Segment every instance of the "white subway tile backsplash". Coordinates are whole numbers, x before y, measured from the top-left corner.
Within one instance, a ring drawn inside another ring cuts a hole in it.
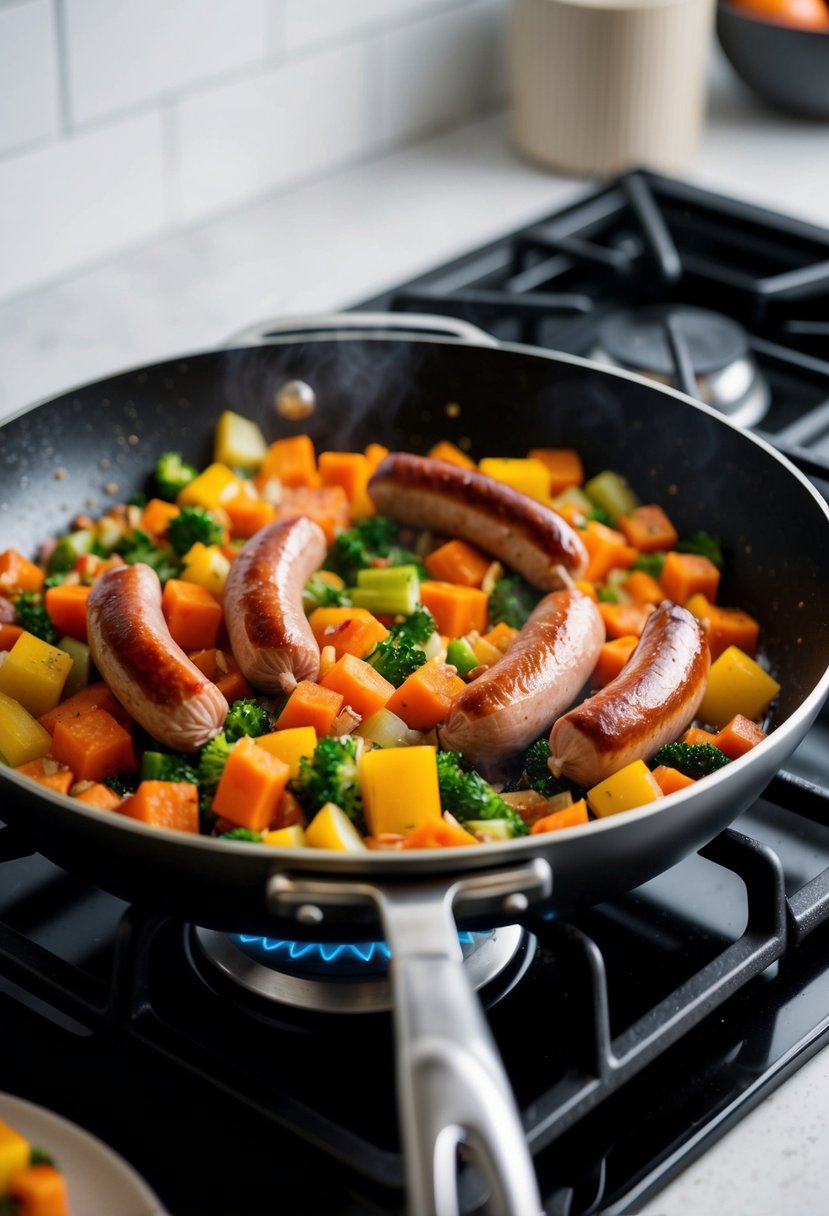
[[[443,12],[402,27],[389,29],[383,36],[383,134],[386,142],[394,143],[463,121],[480,109],[491,89],[493,69],[492,20],[482,20],[488,6],[477,4]]]
[[[157,112],[121,121],[93,132],[61,141],[0,162],[0,293],[8,296],[156,235],[164,222],[161,123]]]
[[[34,142],[55,136],[58,128],[58,97],[55,43],[51,0],[37,0],[37,2],[0,7],[0,155]]]
[[[163,96],[261,62],[266,54],[266,6],[273,0],[64,0],[71,122],[80,124],[156,100]]]
[[[283,0],[283,16],[285,47],[290,52],[318,42],[345,38],[372,26],[389,25],[408,20],[424,11],[433,11],[455,7],[470,0]]]
[[[377,141],[379,122],[371,107],[370,47],[361,42],[320,52],[253,77],[212,89],[181,101],[176,108],[179,161],[176,221],[188,223],[366,153]]]

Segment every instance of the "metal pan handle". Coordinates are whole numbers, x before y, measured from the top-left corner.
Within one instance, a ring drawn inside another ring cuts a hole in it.
[[[298,338],[344,331],[368,333],[375,337],[382,336],[395,337],[430,334],[443,337],[450,337],[466,344],[493,348],[498,346],[497,340],[475,326],[457,318],[437,315],[406,313],[370,313],[352,312],[275,318],[248,326],[231,337],[225,345],[233,347],[264,345],[271,341],[293,336]]]
[[[434,881],[397,885],[309,879],[274,875],[269,888],[269,904],[280,916],[291,912],[300,919],[323,919],[325,904],[373,903],[378,908],[391,954],[390,975],[394,999],[398,1107],[405,1164],[408,1207],[411,1216],[460,1216],[458,1150],[479,1169],[487,1188],[487,1211],[496,1216],[540,1216],[543,1211],[533,1164],[511,1088],[478,998],[463,969],[455,914],[497,917],[502,924],[505,913],[519,915],[531,902],[549,897],[553,879],[547,862],[537,859],[527,865],[487,872],[448,882]]]

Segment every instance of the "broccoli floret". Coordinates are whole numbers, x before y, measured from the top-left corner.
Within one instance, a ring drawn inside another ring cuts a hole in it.
[[[189,782],[193,784],[198,784],[198,775],[196,769],[187,757],[174,753],[167,753],[152,751],[145,751],[141,757],[140,776],[141,780],[157,780],[175,782]]]
[[[662,550],[649,553],[640,553],[633,563],[631,569],[641,571],[648,574],[652,577],[658,579],[661,575],[664,564],[666,554]]]
[[[524,769],[529,787],[547,799],[574,787],[564,778],[554,778],[547,763],[551,754],[548,738],[541,738],[532,744],[527,751],[524,758]]]
[[[376,515],[355,523],[352,528],[340,533],[329,550],[323,567],[340,575],[347,585],[354,585],[359,570],[370,567],[378,563],[393,566],[412,564],[416,566],[420,578],[426,578],[425,569],[417,555],[396,543],[398,528],[394,521],[383,516]]]
[[[593,506],[588,515],[588,520],[599,522],[609,527],[615,527],[615,519],[608,511],[601,507],[597,506]]]
[[[18,624],[25,630],[48,643],[54,644],[56,637],[56,632],[45,606],[42,594],[38,592],[24,592],[13,599]]]
[[[220,780],[232,747],[231,743],[224,733],[219,733],[204,745],[198,755],[197,769],[198,783],[202,792],[209,792],[214,790]]]
[[[439,751],[436,756],[441,804],[444,810],[449,811],[462,825],[469,819],[504,819],[511,823],[514,835],[527,835],[528,829],[522,818],[495,792],[489,784],[474,768],[466,765],[459,753],[447,751]]]
[[[143,563],[154,569],[163,585],[168,579],[178,577],[181,567],[175,554],[169,546],[157,546],[146,532],[136,529],[121,539],[114,548],[114,552],[118,553],[127,564]]]
[[[597,597],[599,602],[608,603],[619,603],[621,599],[619,592],[616,588],[609,586],[604,586],[597,589]]]
[[[300,758],[298,775],[291,783],[291,788],[307,815],[312,816],[327,802],[334,802],[359,828],[364,829],[362,800],[358,778],[357,755],[357,741],[349,736],[343,738],[325,737],[320,740],[311,757],[304,756]]]
[[[303,588],[303,604],[307,613],[318,607],[343,606],[350,606],[350,599],[347,589],[335,587],[315,573]]]
[[[185,506],[168,524],[167,533],[170,544],[175,552],[181,557],[198,541],[206,545],[224,543],[227,539],[226,529],[203,508],[198,506]]]
[[[194,479],[198,471],[194,466],[183,460],[181,454],[177,452],[166,452],[159,457],[156,463],[154,474],[157,496],[169,501],[174,501],[180,491]]]
[[[267,710],[261,706],[253,699],[248,698],[235,701],[231,706],[227,715],[224,726],[224,732],[229,742],[234,742],[244,735],[251,736],[258,736],[268,733],[271,729],[271,717]]]
[[[494,625],[503,622],[514,628],[521,629],[540,598],[540,593],[517,574],[498,579],[489,595],[488,606],[490,624]]]
[[[220,835],[219,839],[242,841],[262,844],[262,834],[243,827],[238,827]]]
[[[436,624],[434,618],[429,610],[421,606],[394,626],[391,632],[398,641],[405,641],[418,645],[425,644],[436,630]]]
[[[419,669],[426,661],[426,655],[422,649],[406,640],[399,640],[392,635],[377,644],[366,660],[385,679],[397,688],[415,671]]]
[[[45,1165],[55,1167],[55,1160],[47,1150],[39,1146],[33,1145],[30,1148],[30,1153],[29,1166]]]
[[[722,569],[724,561],[720,539],[705,531],[697,531],[690,536],[677,542],[675,548],[681,552],[696,554],[707,557],[718,569]]]
[[[685,775],[694,779],[699,779],[712,773],[730,763],[730,758],[714,745],[706,743],[702,744],[691,744],[680,742],[672,742],[661,747],[649,762],[651,768],[663,765],[676,769]]]

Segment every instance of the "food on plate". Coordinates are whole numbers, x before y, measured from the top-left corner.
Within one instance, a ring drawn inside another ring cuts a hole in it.
[[[45,1149],[33,1145],[10,1124],[0,1118],[0,1212],[5,1216],[69,1216],[68,1196],[65,1178]]]
[[[10,547],[0,554],[0,759],[54,797],[71,798],[89,814],[116,814],[158,828],[271,847],[353,851],[472,846],[564,830],[657,801],[693,785],[763,742],[765,715],[779,687],[762,662],[759,623],[740,607],[717,603],[725,556],[717,539],[702,531],[682,536],[663,505],[644,502],[616,470],[587,471],[570,449],[532,449],[527,457],[486,456],[478,462],[446,440],[423,457],[370,444],[363,452],[319,452],[307,434],[266,442],[252,422],[226,411],[217,429],[214,459],[201,471],[178,453],[164,453],[148,473],[150,496],[118,504],[96,519],[82,514],[65,535],[44,542],[36,559]]]
[[[735,6],[748,14],[769,22],[798,28],[829,31],[829,7],[824,0],[734,0]]]

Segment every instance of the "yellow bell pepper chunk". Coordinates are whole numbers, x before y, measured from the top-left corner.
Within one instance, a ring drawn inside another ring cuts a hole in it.
[[[303,726],[279,730],[256,737],[255,742],[288,765],[290,770],[290,779],[295,779],[299,774],[300,760],[303,756],[311,757],[317,745],[317,733],[313,726]]]
[[[531,458],[493,458],[481,459],[478,466],[480,472],[531,497],[545,502],[549,502],[550,474],[546,465],[539,460]]]
[[[344,851],[364,851],[366,846],[359,833],[343,810],[335,804],[328,802],[319,810],[305,830],[305,844],[311,847]]]
[[[780,689],[780,685],[752,658],[735,645],[726,648],[711,666],[705,695],[698,711],[698,718],[720,730],[738,713],[750,719],[757,720],[765,714],[771,701]]]
[[[18,1132],[4,1121],[0,1119],[0,1197],[7,1193],[8,1184],[12,1177],[29,1166],[31,1150],[29,1142]]]
[[[176,501],[179,506],[200,506],[207,510],[215,510],[224,502],[238,495],[243,483],[227,465],[215,461],[199,474],[179,492]]]
[[[262,838],[264,844],[276,848],[305,846],[307,842],[304,828],[299,824],[294,824],[287,827],[265,832]]]
[[[661,789],[644,761],[636,760],[588,790],[587,799],[591,810],[600,818],[642,806],[663,797]]]
[[[214,461],[244,469],[256,470],[263,461],[267,447],[263,434],[256,423],[231,411],[223,411],[217,423],[214,438]]]
[[[38,717],[55,707],[60,699],[63,689],[73,665],[73,658],[65,651],[48,643],[28,632],[24,632],[18,638],[0,669],[0,691],[19,702],[33,717]]]
[[[202,542],[195,542],[183,557],[183,569],[180,576],[182,580],[202,586],[215,596],[221,596],[224,592],[231,563],[218,545],[206,545]]]
[[[0,691],[0,758],[13,768],[47,755],[51,747],[51,735],[28,712],[20,703]]]
[[[363,754],[359,763],[359,778],[367,826],[370,834],[376,836],[387,833],[407,835],[417,826],[426,821],[440,821],[442,817],[436,759],[436,748],[427,744],[408,747],[374,749]]]

